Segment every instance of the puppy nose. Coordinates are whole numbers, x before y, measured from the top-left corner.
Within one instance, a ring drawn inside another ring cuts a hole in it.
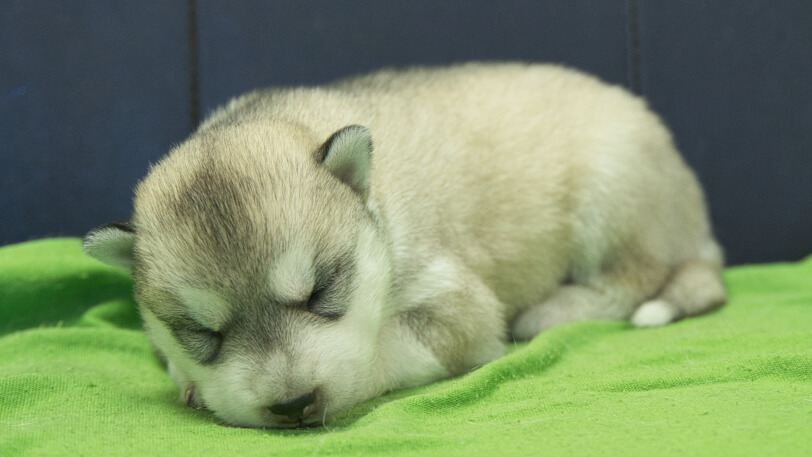
[[[304,409],[314,402],[315,396],[314,392],[310,392],[310,393],[303,395],[288,402],[275,404],[270,407],[271,412],[277,415],[284,416],[293,419],[301,419],[304,415]]]

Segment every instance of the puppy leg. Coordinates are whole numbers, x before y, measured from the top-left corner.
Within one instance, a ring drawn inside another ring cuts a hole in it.
[[[662,291],[652,300],[645,302],[635,311],[630,320],[635,326],[642,327],[660,326],[679,319],[711,311],[723,305],[726,301],[726,294],[721,275],[721,268],[717,263],[696,259],[683,263],[671,276]]]
[[[437,357],[450,374],[459,374],[486,363],[503,355],[505,350],[504,306],[480,278],[464,265],[456,261],[449,255],[437,259],[426,268],[410,293],[410,301],[417,305],[399,314],[399,324],[413,335]]]
[[[512,324],[512,335],[517,340],[529,340],[539,333],[554,326],[574,321],[597,320],[621,320],[627,318],[632,305],[627,301],[584,285],[566,285],[559,288],[555,293],[542,303],[524,310],[514,320]]]
[[[554,326],[573,321],[600,320],[626,320],[639,304],[656,293],[664,283],[668,273],[668,267],[639,257],[633,258],[629,257],[606,267],[603,271],[573,284],[563,285],[541,303],[524,310],[513,320],[511,328],[513,337],[518,340],[529,340],[542,331]]]

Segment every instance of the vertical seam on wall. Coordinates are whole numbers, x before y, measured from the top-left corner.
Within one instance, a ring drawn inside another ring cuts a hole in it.
[[[188,43],[189,61],[189,84],[190,106],[192,126],[192,130],[196,130],[200,122],[200,104],[199,87],[198,32],[196,0],[187,0]]]
[[[638,0],[626,0],[626,18],[627,52],[627,80],[629,88],[637,94],[642,94],[641,72],[640,65],[640,45]]]

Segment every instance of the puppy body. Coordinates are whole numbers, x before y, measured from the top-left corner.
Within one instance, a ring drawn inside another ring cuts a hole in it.
[[[503,354],[505,338],[528,339],[548,327],[579,319],[630,319],[638,326],[660,325],[715,308],[726,300],[721,280],[722,253],[711,232],[700,186],[676,151],[669,132],[640,99],[579,72],[551,65],[468,64],[436,69],[387,70],[321,87],[266,90],[243,95],[212,115],[195,134],[154,167],[137,189],[132,222],[126,226],[107,226],[90,233],[84,243],[90,255],[133,269],[137,296],[151,340],[167,360],[184,397],[235,425],[280,427],[321,422],[333,413],[385,392],[468,371]]]

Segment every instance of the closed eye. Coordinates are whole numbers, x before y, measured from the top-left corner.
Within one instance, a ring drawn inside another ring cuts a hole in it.
[[[341,317],[343,313],[335,302],[331,302],[330,294],[326,287],[314,290],[307,302],[307,310],[311,313],[330,320],[336,320]]]
[[[213,363],[219,354],[223,341],[223,336],[220,332],[197,325],[180,327],[173,330],[176,337],[189,355],[200,363],[205,365]]]
[[[337,320],[345,314],[354,282],[354,267],[351,253],[332,259],[319,265],[318,259],[313,259],[313,264],[316,265],[313,280],[315,284],[306,298],[301,296],[294,300],[280,300],[277,304],[295,309],[301,312],[305,311],[310,314],[329,320]]]
[[[317,288],[313,290],[307,301],[307,308],[309,312],[315,313],[316,306],[320,301],[323,297],[326,287],[322,286]]]
[[[337,301],[339,298],[337,293],[338,270],[336,269],[323,283],[316,286],[307,301],[306,305],[308,312],[330,320],[336,320],[344,314],[340,305]]]

